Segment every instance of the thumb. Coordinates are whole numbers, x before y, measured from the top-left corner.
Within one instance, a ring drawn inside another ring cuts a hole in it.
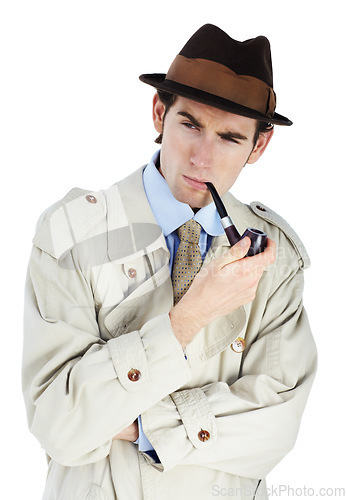
[[[240,259],[244,258],[248,251],[251,245],[251,241],[249,237],[243,238],[234,245],[224,254],[220,257],[220,261],[218,263],[218,268],[221,269],[227,265]]]

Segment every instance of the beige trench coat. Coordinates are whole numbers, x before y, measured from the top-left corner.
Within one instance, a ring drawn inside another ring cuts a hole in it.
[[[309,263],[306,251],[294,232],[283,219],[262,204],[243,205],[228,193],[223,197],[240,233],[248,226],[263,229],[277,244],[277,261],[262,276],[255,300],[203,328],[186,349],[187,360],[171,328],[168,313],[172,305],[172,289],[169,268],[169,252],[146,198],[140,169],[107,191],[91,192],[75,189],[41,216],[35,237],[27,275],[23,367],[23,388],[30,430],[37,438],[50,460],[44,499],[55,500],[99,499],[140,500],[212,499],[218,496],[239,499],[267,498],[265,476],[294,445],[302,414],[315,373],[316,353],[306,314],[302,304],[303,270]],[[131,442],[112,440],[115,435],[134,421],[141,414],[145,433],[161,459],[156,463]],[[228,245],[225,235],[215,238],[203,264],[227,251]],[[238,336],[246,340],[244,353],[235,352],[230,347]],[[210,434],[210,440],[201,441],[198,436],[202,429]],[[129,377],[130,370],[136,370],[137,377]]]

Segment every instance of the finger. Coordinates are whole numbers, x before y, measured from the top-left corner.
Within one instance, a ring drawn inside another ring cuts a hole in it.
[[[264,251],[261,253],[253,257],[254,260],[258,261],[259,265],[266,267],[275,262],[276,258],[276,243],[268,237],[267,241],[267,245]]]
[[[276,258],[276,243],[272,240],[268,238],[267,242],[267,246],[264,253],[265,253],[267,258],[269,262],[269,264],[273,264],[275,262]]]
[[[249,237],[245,237],[239,241],[234,245],[224,254],[218,259],[217,266],[220,269],[231,263],[244,258],[248,251],[251,245],[251,241]]]
[[[243,268],[244,272],[251,272],[255,271],[259,273],[263,272],[270,265],[275,263],[276,257],[276,245],[274,241],[268,238],[267,245],[266,249],[262,252],[251,257],[247,257],[243,262]]]

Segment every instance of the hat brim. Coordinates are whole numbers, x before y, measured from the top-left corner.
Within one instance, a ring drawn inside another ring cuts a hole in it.
[[[159,90],[165,91],[208,105],[212,106],[225,111],[272,124],[290,126],[293,122],[287,118],[277,113],[274,113],[273,117],[269,118],[265,115],[257,111],[228,100],[210,93],[181,84],[171,80],[166,79],[166,74],[143,74],[138,78],[143,82],[152,86]]]

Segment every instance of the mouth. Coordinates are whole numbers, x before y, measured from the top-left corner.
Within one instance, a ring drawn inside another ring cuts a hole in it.
[[[209,189],[207,187],[205,183],[206,182],[208,182],[208,180],[203,180],[190,177],[183,175],[183,177],[185,181],[189,186],[193,188],[201,191],[205,191]]]

